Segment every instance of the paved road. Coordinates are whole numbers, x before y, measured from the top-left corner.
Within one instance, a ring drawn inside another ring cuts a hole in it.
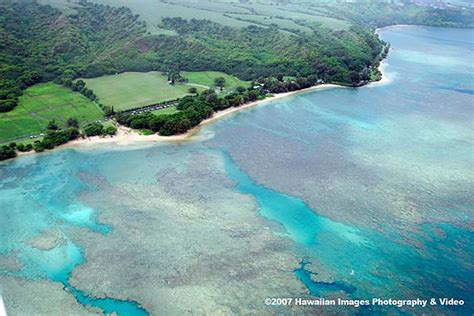
[[[176,100],[175,102],[163,104],[159,104],[151,105],[136,109],[129,110],[121,112],[122,113],[131,115],[135,115],[144,113],[151,112],[157,110],[168,108],[174,106],[178,103]]]

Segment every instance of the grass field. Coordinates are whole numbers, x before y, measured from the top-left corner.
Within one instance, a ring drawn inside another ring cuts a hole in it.
[[[167,77],[159,72],[150,72],[146,73],[132,72],[128,72],[117,75],[104,76],[90,79],[84,79],[88,88],[93,90],[102,104],[112,106],[119,111],[140,107],[178,98],[188,95],[188,88],[195,87],[200,91],[214,87],[214,79],[221,76],[225,78],[227,83],[225,91],[229,91],[240,85],[247,85],[249,84],[238,79],[220,72],[210,72],[183,72],[182,75],[190,81],[186,84],[180,84],[172,85],[168,84]]]
[[[220,77],[225,78],[226,82],[226,86],[224,87],[224,91],[229,91],[233,90],[239,86],[243,86],[245,87],[249,86],[250,82],[243,81],[235,77],[221,72],[211,71],[203,71],[199,72],[181,72],[182,76],[188,80],[188,84],[202,85],[213,89],[217,88],[214,83],[215,78]]]
[[[147,30],[152,34],[174,35],[174,32],[160,27],[163,17],[181,17],[188,20],[195,18],[211,20],[222,25],[233,27],[246,27],[250,25],[267,25],[274,23],[283,28],[298,29],[308,33],[308,28],[294,22],[301,20],[335,30],[346,29],[350,26],[349,22],[331,17],[331,10],[327,6],[325,1],[311,3],[307,2],[289,1],[277,5],[271,0],[253,0],[240,2],[223,0],[201,0],[197,1],[181,0],[103,0],[92,0],[92,2],[118,7],[123,6],[130,8],[134,13],[139,15],[141,19],[147,23]],[[67,14],[74,11],[77,0],[39,0],[44,4],[49,4],[60,9]]]
[[[82,124],[94,121],[103,117],[103,112],[97,105],[82,95],[54,83],[45,83],[36,85],[27,89],[20,98],[19,105],[13,110],[9,112],[0,114],[0,143],[23,138],[34,134],[38,134],[45,131],[49,121],[55,119],[60,127],[64,127],[68,118],[74,117]]]
[[[147,31],[153,34],[162,34],[169,35],[174,34],[174,32],[160,28],[163,17],[181,17],[188,20],[194,18],[207,19],[220,24],[233,27],[243,27],[253,24],[248,22],[239,21],[224,15],[225,10],[230,10],[233,12],[246,12],[248,10],[236,8],[229,4],[225,3],[217,3],[209,2],[208,6],[203,4],[202,8],[193,7],[191,3],[187,3],[183,2],[174,4],[170,3],[166,3],[159,0],[92,0],[96,3],[118,7],[129,7],[134,13],[139,15],[141,19],[147,23]],[[46,3],[56,7],[67,13],[73,10],[75,0],[41,0],[42,3]],[[216,6],[224,12],[214,12]]]
[[[299,30],[308,33],[312,33],[312,30],[310,28],[300,25],[289,19],[285,19],[281,18],[271,17],[263,15],[241,14],[228,14],[237,19],[254,22],[264,26],[269,26],[272,24],[278,25],[277,26],[282,29],[293,30]]]
[[[334,30],[345,30],[349,28],[351,24],[350,22],[322,15],[317,13],[312,6],[308,6],[301,4],[293,4],[285,6],[276,6],[266,5],[258,3],[259,4],[247,4],[246,7],[251,8],[259,15],[273,17],[283,18],[287,20],[299,21],[328,28]]]
[[[112,106],[119,111],[140,107],[178,98],[188,95],[188,90],[191,86],[184,84],[180,84],[172,85],[168,84],[167,77],[158,72],[150,72],[146,73],[134,72],[127,72],[122,74],[105,76],[91,79],[83,79],[89,89],[92,89],[102,104]],[[198,90],[203,90],[203,87],[197,87]]]
[[[156,115],[166,115],[173,114],[177,112],[179,112],[178,111],[176,107],[177,106],[173,106],[168,108],[152,111],[151,113],[155,114]]]

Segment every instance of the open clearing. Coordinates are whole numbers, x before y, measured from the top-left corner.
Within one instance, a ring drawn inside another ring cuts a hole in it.
[[[227,83],[224,92],[234,89],[240,85],[247,85],[249,84],[236,78],[220,72],[205,71],[207,72],[183,72],[182,75],[190,82],[182,84],[178,83],[174,85],[169,84],[166,76],[159,72],[126,72],[121,74],[105,76],[89,79],[84,79],[88,88],[93,90],[101,103],[105,105],[112,106],[118,111],[128,110],[182,97],[189,95],[188,90],[192,87],[196,87],[199,92],[209,88],[214,88],[214,79],[217,77],[224,77]]]
[[[161,109],[150,112],[156,115],[168,115],[173,114],[178,112],[176,106],[172,106],[172,107]]]
[[[87,123],[100,119],[104,116],[102,110],[93,102],[79,93],[53,83],[45,83],[36,85],[28,88],[20,98],[19,105],[13,110],[9,112],[0,114],[0,144],[12,140],[17,140],[31,135],[38,134],[45,131],[49,121],[55,119],[60,127],[64,127],[68,118],[73,117],[77,119],[81,125]]]
[[[209,2],[208,6],[203,5],[202,8],[193,7],[192,4],[184,3],[177,4],[169,3],[157,0],[93,0],[93,2],[105,5],[120,7],[124,6],[130,8],[134,13],[139,15],[141,19],[147,23],[147,30],[152,34],[159,34],[172,35],[176,33],[159,27],[164,17],[181,17],[188,20],[194,18],[207,19],[220,24],[232,27],[245,27],[254,23],[239,21],[233,18],[225,16],[225,9],[234,12],[248,12],[248,10],[236,8],[233,5],[225,3],[215,3]],[[69,13],[74,8],[75,0],[41,0],[42,3],[47,3],[60,9],[64,12]],[[214,12],[216,6],[224,12]]]
[[[179,17],[189,20],[194,18],[211,20],[222,25],[241,28],[251,25],[259,25],[265,27],[273,23],[284,29],[300,30],[304,32],[312,32],[305,24],[318,25],[334,30],[345,30],[351,25],[348,21],[336,19],[328,3],[337,3],[337,0],[324,2],[304,3],[293,2],[283,3],[267,0],[236,1],[222,0],[201,0],[197,1],[181,0],[101,0],[92,0],[92,2],[118,7],[123,6],[130,8],[134,13],[139,15],[141,19],[147,23],[147,29],[149,33],[154,34],[176,35],[174,31],[164,29],[160,27],[163,17]],[[47,3],[60,9],[67,14],[74,10],[77,0],[39,0],[43,3]]]
[[[81,79],[86,82],[86,86],[94,91],[100,102],[105,105],[112,106],[119,111],[141,107],[165,101],[183,97],[189,94],[188,89],[192,86],[184,84],[169,85],[167,77],[159,72],[149,72],[145,73],[137,72],[126,72],[121,74],[105,76],[89,79]],[[200,91],[204,89],[203,87],[195,87]]]
[[[182,76],[188,80],[188,84],[193,85],[202,85],[213,89],[217,89],[214,83],[215,78],[222,77],[226,80],[226,85],[224,88],[224,92],[234,90],[239,86],[249,87],[250,82],[241,80],[236,77],[220,72],[212,71],[203,71],[199,72],[181,72]]]

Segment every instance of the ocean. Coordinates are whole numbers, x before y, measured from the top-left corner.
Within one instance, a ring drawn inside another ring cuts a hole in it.
[[[202,128],[190,141],[122,147],[109,144],[94,148],[71,148],[23,157],[0,164],[0,281],[7,313],[87,314],[99,311],[127,315],[200,313],[253,314],[339,312],[352,314],[409,313],[473,314],[474,280],[474,193],[474,35],[472,30],[410,26],[382,29],[379,35],[393,47],[383,65],[385,81],[360,88],[335,88],[298,94],[239,112]],[[366,301],[370,304],[318,306],[286,305],[280,298]],[[425,307],[399,303],[416,299],[428,301]]]

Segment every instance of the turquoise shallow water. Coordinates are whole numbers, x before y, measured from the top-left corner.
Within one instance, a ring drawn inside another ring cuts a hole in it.
[[[306,94],[248,112],[218,124],[211,146],[224,147],[242,170],[264,189],[265,195],[268,189],[291,196],[286,202],[279,200],[276,207],[262,205],[262,215],[281,222],[285,207],[296,211],[282,221],[292,239],[305,245],[302,251],[314,265],[331,267],[334,282],[355,286],[353,297],[373,297],[377,295],[388,297],[457,297],[466,299],[466,306],[453,310],[470,314],[474,308],[469,298],[474,295],[473,250],[473,133],[474,101],[472,97],[474,61],[473,34],[471,30],[436,29],[416,27],[385,30],[380,35],[392,44],[392,51],[383,68],[390,83],[355,89],[335,89]],[[305,277],[309,289],[320,288]],[[294,222],[301,226],[295,230]]]
[[[70,285],[69,278],[73,269],[85,261],[82,249],[68,238],[67,227],[72,226],[86,228],[101,234],[108,234],[112,229],[107,225],[97,223],[95,217],[96,211],[80,203],[76,198],[76,194],[83,190],[94,190],[94,188],[86,188],[80,180],[72,175],[81,168],[87,168],[86,165],[79,166],[65,165],[68,161],[68,155],[53,155],[43,158],[39,158],[40,164],[32,163],[37,167],[32,168],[31,160],[36,161],[36,158],[28,158],[15,164],[15,169],[7,171],[12,174],[2,185],[1,239],[0,254],[15,253],[20,262],[25,266],[19,271],[0,271],[0,273],[34,279],[42,278],[64,284],[64,290],[69,292],[82,304],[100,308],[107,313],[117,312],[121,315],[146,315],[147,313],[135,302],[116,300],[108,298],[98,299],[88,295]],[[62,240],[53,249],[37,249],[26,242],[45,229],[54,228],[60,227]],[[14,184],[17,175],[26,175],[21,187]]]
[[[97,295],[71,286],[69,278],[74,269],[88,262],[88,249],[78,242],[77,235],[86,230],[107,237],[114,233],[115,226],[100,220],[101,209],[88,206],[81,197],[89,192],[103,193],[103,206],[109,205],[108,186],[151,185],[157,183],[156,174],[168,171],[183,173],[188,172],[186,163],[193,160],[196,154],[208,154],[221,160],[222,166],[202,165],[203,170],[215,168],[233,182],[232,190],[255,199],[260,216],[274,224],[272,233],[295,244],[293,256],[302,264],[294,267],[294,276],[314,296],[339,296],[364,299],[375,297],[402,299],[444,297],[467,300],[465,306],[424,311],[472,314],[474,309],[470,298],[474,297],[473,173],[474,153],[473,124],[474,54],[472,31],[411,27],[385,30],[381,34],[393,47],[384,69],[391,82],[357,89],[340,88],[304,94],[246,111],[206,127],[198,135],[205,139],[183,144],[170,144],[126,150],[107,148],[91,150],[63,150],[19,159],[0,165],[0,255],[14,257],[21,265],[20,270],[0,266],[0,274],[17,276],[30,280],[45,279],[63,284],[65,288],[79,303],[100,308],[106,313],[116,312],[120,315],[146,314],[141,302]],[[46,231],[52,231],[57,241],[52,247],[38,248],[31,242]],[[171,183],[184,196],[194,194],[197,188]],[[374,308],[360,312],[414,312],[393,308]],[[90,175],[106,179],[107,183],[91,179]],[[209,184],[204,176],[201,185]],[[219,197],[207,196],[210,201]],[[232,304],[239,305],[236,297]]]

